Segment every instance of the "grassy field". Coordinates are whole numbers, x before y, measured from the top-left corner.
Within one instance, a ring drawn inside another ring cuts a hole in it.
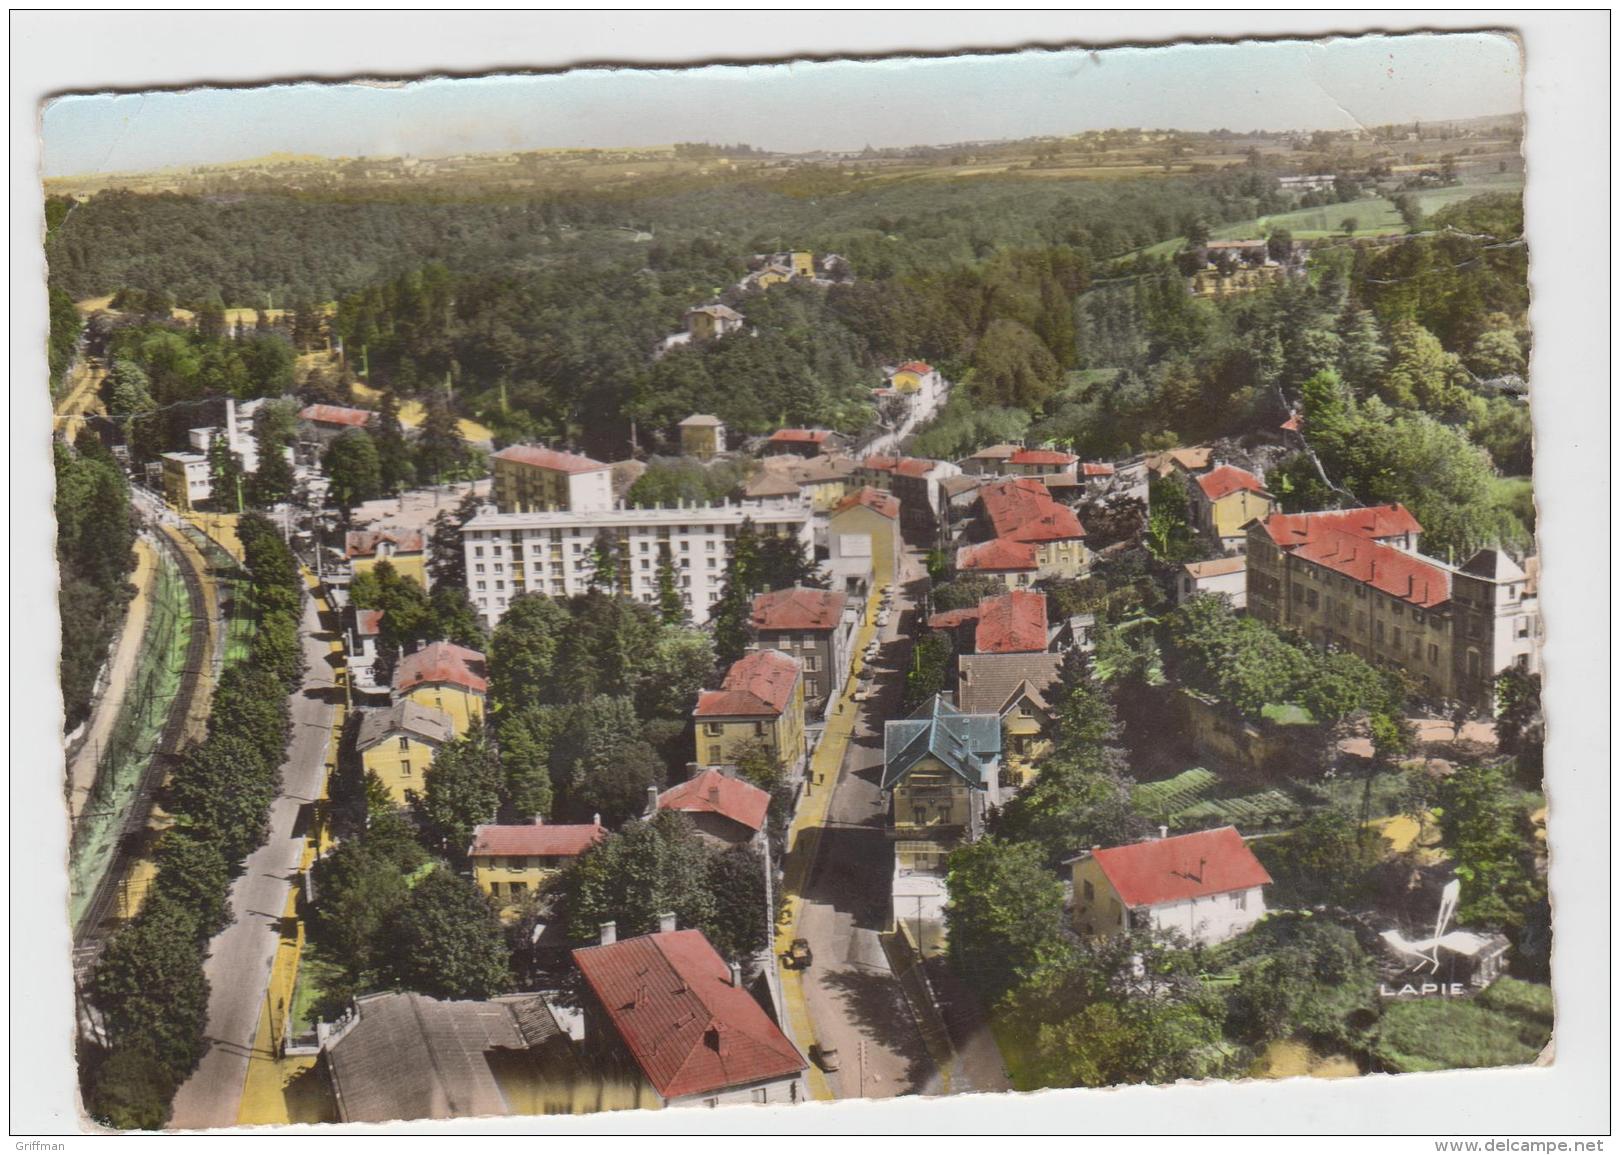
[[[1344,235],[1341,225],[1348,217],[1357,220],[1356,237],[1390,236],[1404,234],[1406,228],[1393,202],[1384,197],[1371,197],[1351,202],[1299,210],[1211,228],[1210,238],[1220,240],[1246,240],[1264,236],[1277,227],[1288,229],[1296,240],[1317,240]],[[1523,187],[1523,173],[1504,173],[1479,176],[1455,186],[1417,191],[1413,194],[1426,217],[1451,204],[1492,192],[1521,192]],[[1160,257],[1173,255],[1185,245],[1185,238],[1178,237],[1145,249],[1146,255]]]
[[[1386,1068],[1396,1072],[1432,1071],[1449,1069],[1525,1065],[1533,1062],[1552,1036],[1553,1004],[1550,987],[1502,977],[1474,1000],[1413,999],[1386,1008],[1375,1053]]]

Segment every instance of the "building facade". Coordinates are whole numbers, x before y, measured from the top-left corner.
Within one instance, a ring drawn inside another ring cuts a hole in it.
[[[900,502],[893,496],[869,486],[849,494],[832,509],[828,521],[828,549],[836,570],[838,561],[848,550],[847,538],[870,538],[870,554],[875,584],[881,588],[895,582],[900,574],[904,543],[900,523]]]
[[[505,514],[486,509],[462,527],[469,596],[486,624],[493,627],[514,597],[530,591],[563,598],[585,592],[593,575],[593,547],[599,532],[606,531],[617,545],[617,590],[650,605],[658,601],[657,569],[661,545],[669,545],[681,598],[695,624],[705,624],[720,595],[737,531],[745,520],[751,520],[760,534],[793,537],[809,548],[811,537],[811,508],[796,498],[745,504],[695,505],[653,509],[616,507],[601,511],[563,511]]]
[[[373,775],[386,787],[395,805],[403,807],[409,804],[408,794],[423,792],[426,774],[438,750],[456,737],[455,721],[449,713],[407,698],[386,709],[375,709],[362,712],[356,736],[355,748],[364,774]]]
[[[1226,553],[1242,553],[1246,542],[1246,527],[1251,521],[1269,516],[1276,503],[1259,477],[1243,469],[1223,464],[1203,474],[1189,477],[1188,489],[1193,526]]]
[[[606,837],[607,829],[598,823],[562,825],[546,824],[538,820],[528,824],[488,824],[475,827],[468,855],[476,885],[507,912],[514,910],[581,855]]]
[[[820,716],[827,704],[840,696],[852,661],[855,636],[861,623],[862,606],[842,591],[794,588],[758,594],[753,602],[750,624],[758,648],[778,650],[799,660],[802,669],[807,707],[812,716]]]
[[[731,666],[718,690],[702,690],[693,713],[695,736],[695,760],[701,767],[735,766],[749,746],[760,743],[775,758],[780,769],[790,777],[802,772],[806,753],[804,684],[798,659],[775,650],[757,650],[746,655]]]
[[[700,460],[709,460],[726,452],[725,427],[718,417],[705,414],[693,414],[678,424],[682,455],[694,457]]]
[[[526,513],[556,511],[601,511],[611,509],[614,503],[611,466],[579,455],[531,445],[517,445],[501,450],[492,457],[494,500],[498,511],[504,513]]]
[[[1266,915],[1263,888],[1273,880],[1235,829],[1231,826],[1172,837],[1161,837],[1126,846],[1085,851],[1069,860],[1073,873],[1073,929],[1085,937],[1109,936],[1140,928],[1180,934],[1191,944],[1213,946],[1244,932]]]
[[[454,723],[455,733],[464,735],[475,720],[483,720],[488,687],[486,657],[478,651],[441,641],[429,644],[401,658],[394,673],[393,693],[396,703],[409,700],[449,715]]]
[[[386,527],[378,530],[351,530],[345,534],[345,554],[354,576],[372,572],[383,561],[388,561],[397,573],[426,589],[428,582],[424,538],[421,531]]]

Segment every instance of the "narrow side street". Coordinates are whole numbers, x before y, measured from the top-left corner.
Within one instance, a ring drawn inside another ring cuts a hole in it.
[[[282,770],[282,794],[270,807],[270,837],[248,859],[229,896],[232,924],[214,939],[204,969],[211,986],[206,1038],[208,1048],[199,1066],[175,1097],[170,1128],[178,1130],[236,1126],[250,1059],[258,1036],[264,1001],[288,903],[306,847],[305,831],[313,803],[320,797],[326,772],[339,688],[335,680],[331,639],[318,613],[322,604],[313,598],[305,601],[302,623],[303,644],[308,667],[303,688],[292,700],[293,735]]]

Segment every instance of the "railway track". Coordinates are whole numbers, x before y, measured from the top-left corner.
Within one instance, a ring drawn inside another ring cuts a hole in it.
[[[156,794],[190,742],[188,735],[206,714],[199,701],[206,677],[211,682],[214,671],[213,624],[199,563],[201,555],[183,548],[173,527],[165,525],[158,538],[178,562],[191,613],[191,630],[179,687],[152,758],[139,783],[119,829],[111,862],[102,876],[75,931],[75,970],[82,974],[92,967],[110,931],[117,899],[148,836],[157,829],[154,823]]]

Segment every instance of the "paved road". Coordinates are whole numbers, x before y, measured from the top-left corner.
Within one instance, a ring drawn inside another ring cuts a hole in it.
[[[941,1075],[893,973],[879,937],[889,926],[892,855],[884,829],[885,807],[879,791],[884,721],[899,714],[901,691],[910,651],[910,639],[900,631],[912,602],[904,582],[889,624],[880,632],[881,652],[872,668],[878,695],[859,706],[854,732],[843,761],[805,894],[798,932],[810,941],[816,962],[802,980],[815,1035],[824,1048],[837,1048],[842,1069],[827,1076],[840,1097],[880,1097],[940,1091]],[[907,554],[905,575],[913,578],[921,572],[915,555]]]
[[[308,671],[303,689],[292,698],[293,737],[282,770],[282,794],[271,807],[269,838],[247,861],[230,892],[231,925],[214,939],[205,968],[211,989],[206,1035],[208,1048],[199,1066],[175,1097],[170,1128],[183,1129],[234,1126],[278,941],[281,919],[304,847],[308,808],[320,795],[337,694],[331,662],[331,639],[317,616],[317,603],[307,599],[301,624]]]

